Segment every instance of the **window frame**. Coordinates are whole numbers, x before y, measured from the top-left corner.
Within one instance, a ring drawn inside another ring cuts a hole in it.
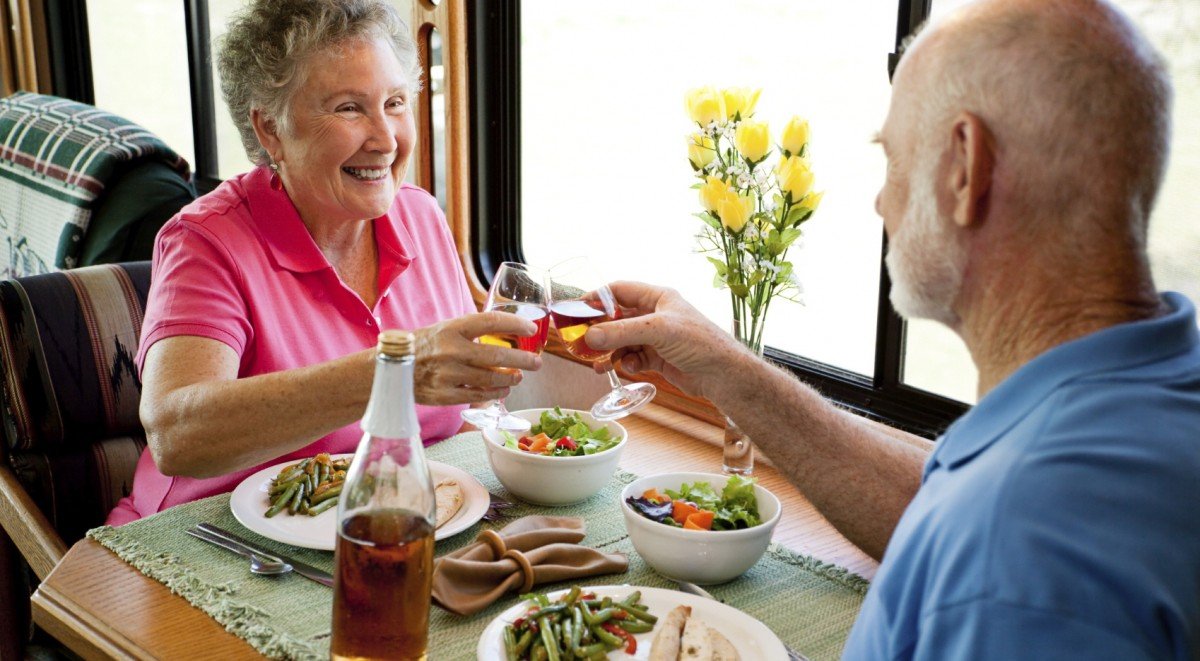
[[[478,274],[483,282],[501,261],[522,261],[520,163],[520,1],[472,0],[470,25],[473,134],[472,153],[474,168],[472,183],[473,217],[472,249]],[[785,368],[839,404],[869,418],[927,438],[935,437],[970,406],[905,384],[903,380],[905,354],[906,324],[893,309],[888,297],[891,285],[883,260],[887,242],[885,234],[880,259],[880,279],[874,377],[862,375],[769,346],[764,351],[765,358]],[[897,0],[897,25],[894,49],[882,63],[892,73],[899,59],[901,44],[929,16],[931,0]]]

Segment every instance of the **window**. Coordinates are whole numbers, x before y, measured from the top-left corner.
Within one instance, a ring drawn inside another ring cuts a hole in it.
[[[501,7],[477,1],[476,84],[476,148],[481,171],[476,183],[483,274],[499,259],[521,258],[543,265],[583,253],[619,269],[623,275],[676,287],[720,325],[729,326],[728,292],[711,288],[712,268],[694,249],[698,206],[683,142],[692,128],[683,107],[685,91],[701,85],[762,87],[758,114],[779,129],[793,113],[807,117],[813,126],[812,153],[819,188],[828,191],[820,211],[806,227],[806,248],[792,253],[806,291],[804,306],[778,301],[773,304],[765,338],[769,357],[787,365],[845,405],[910,431],[932,436],[966,409],[964,403],[909,387],[902,380],[904,326],[884,299],[888,285],[881,267],[883,229],[872,207],[886,168],[883,155],[868,141],[884,120],[890,94],[888,66],[896,44],[923,15],[926,3],[892,0],[849,3],[754,2],[729,10],[728,4],[712,1],[643,3],[633,8],[526,0]],[[729,37],[723,49],[708,43],[716,26]]]
[[[188,57],[183,2],[147,2],[131,3],[124,0],[86,0],[89,19],[90,55],[94,88],[94,105],[138,123],[158,136],[191,164],[195,165],[190,94],[187,77],[179,74],[188,70]],[[132,41],[136,41],[136,48],[130,46]]]
[[[860,374],[873,374],[882,224],[872,207],[886,168],[883,155],[869,140],[883,123],[890,91],[885,58],[895,38],[895,2],[875,0],[871,12],[858,3],[757,3],[732,10],[724,0],[611,4],[587,7],[551,0],[524,0],[521,6],[521,154],[522,248],[530,263],[549,265],[578,253],[606,263],[607,269],[624,277],[672,286],[724,328],[730,326],[729,292],[712,287],[713,267],[695,249],[700,223],[691,213],[700,211],[684,138],[696,130],[683,108],[686,90],[704,85],[761,87],[756,117],[769,122],[775,139],[793,113],[810,119],[813,133],[810,147],[818,188],[828,191],[818,213],[805,226],[805,245],[789,253],[805,289],[803,305],[779,299],[772,304],[764,340],[771,346]],[[728,41],[722,48],[714,44],[720,34]]]

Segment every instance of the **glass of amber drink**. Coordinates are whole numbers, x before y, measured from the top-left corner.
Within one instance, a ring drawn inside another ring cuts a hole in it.
[[[574,258],[551,268],[551,297],[550,314],[556,328],[568,352],[579,359],[604,366],[612,390],[592,406],[591,413],[597,420],[612,420],[624,417],[649,403],[657,393],[654,384],[639,382],[626,385],[619,381],[611,361],[613,350],[597,350],[588,345],[585,336],[590,326],[620,318],[620,309],[603,278],[598,277],[596,267],[586,259]]]
[[[506,334],[491,334],[482,336],[476,340],[481,343],[523,350],[538,354],[543,350],[547,338],[550,320],[548,314],[549,296],[544,275],[520,263],[506,262],[501,264],[494,277],[483,311],[496,311],[514,314],[534,322],[538,331],[529,337]],[[529,421],[511,415],[505,407],[502,400],[495,400],[486,407],[478,409],[470,408],[462,412],[462,419],[480,428],[496,428],[512,431],[524,431],[530,428]]]

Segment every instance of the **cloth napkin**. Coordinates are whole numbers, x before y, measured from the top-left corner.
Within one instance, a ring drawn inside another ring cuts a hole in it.
[[[511,523],[499,531],[484,530],[472,544],[435,560],[432,593],[435,603],[458,615],[472,615],[484,609],[510,591],[527,592],[536,584],[550,583],[591,576],[626,572],[629,562],[623,553],[608,554],[578,544],[585,536],[585,525],[583,519],[572,517],[526,516]]]

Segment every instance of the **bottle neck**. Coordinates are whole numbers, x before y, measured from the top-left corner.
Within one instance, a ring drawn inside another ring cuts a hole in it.
[[[403,439],[420,438],[420,428],[415,409],[414,378],[414,359],[411,355],[396,359],[380,353],[377,357],[372,392],[361,425],[364,433],[377,438]]]

